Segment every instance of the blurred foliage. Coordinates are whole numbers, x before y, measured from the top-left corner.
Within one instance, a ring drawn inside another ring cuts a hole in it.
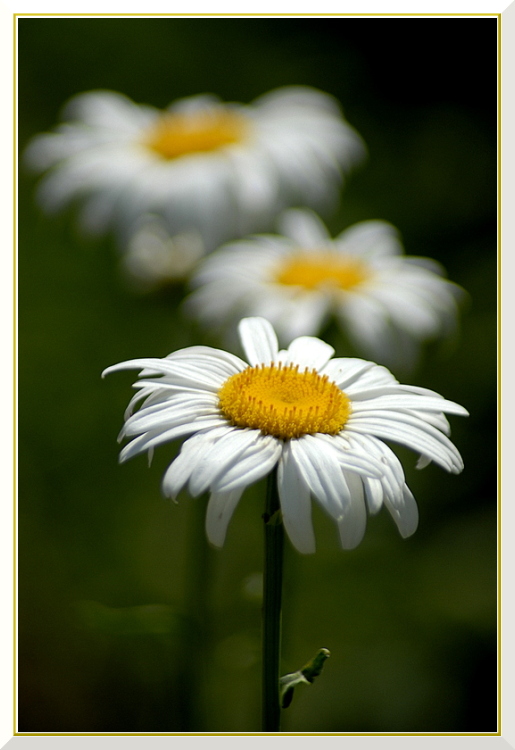
[[[356,551],[339,551],[334,525],[316,508],[317,554],[305,557],[286,547],[283,626],[283,673],[294,671],[322,646],[332,651],[322,676],[284,711],[284,732],[495,732],[497,728],[497,554],[496,115],[496,18],[83,18],[23,17],[18,20],[19,143],[22,150],[30,136],[56,124],[61,106],[73,94],[95,88],[120,90],[138,102],[164,106],[177,97],[208,91],[244,103],[281,84],[308,84],[334,94],[369,147],[369,162],[349,179],[338,214],[325,218],[334,233],[361,219],[386,219],[401,229],[408,254],[435,257],[470,294],[457,340],[429,346],[411,382],[433,388],[470,409],[469,420],[452,419],[453,439],[465,458],[465,472],[457,478],[431,466],[417,473],[411,452],[399,450],[420,509],[420,530],[403,542],[385,511],[370,519],[365,539]],[[159,449],[149,471],[143,458],[118,467],[116,438],[128,400],[133,373],[100,380],[100,372],[109,364],[140,356],[161,356],[192,341],[197,334],[180,315],[181,287],[139,297],[125,284],[111,240],[91,241],[78,235],[71,215],[48,219],[34,206],[35,179],[19,170],[19,732],[256,732],[260,722],[260,591],[263,482],[248,490],[236,511],[223,552],[209,549],[203,533],[204,498],[169,504],[160,497],[160,478],[179,446]]]

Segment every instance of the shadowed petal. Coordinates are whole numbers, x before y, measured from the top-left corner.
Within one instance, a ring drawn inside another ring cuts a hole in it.
[[[291,444],[286,444],[278,468],[278,487],[283,520],[286,531],[292,543],[300,553],[307,554],[315,552],[315,539],[311,515],[311,502],[309,488],[302,479],[291,453]]]
[[[341,546],[345,549],[354,549],[361,541],[364,535],[366,527],[366,509],[361,478],[351,472],[346,472],[346,479],[349,487],[351,499],[350,503],[346,506],[342,517],[337,520]]]
[[[222,547],[225,540],[228,525],[231,519],[233,513],[240,499],[243,489],[222,493],[213,493],[210,497],[207,508],[206,517],[206,532],[209,540],[215,547]]]
[[[277,463],[283,450],[281,442],[273,437],[259,434],[239,456],[238,460],[212,483],[212,489],[217,492],[226,492],[239,488],[243,488],[257,481],[271,472]]]

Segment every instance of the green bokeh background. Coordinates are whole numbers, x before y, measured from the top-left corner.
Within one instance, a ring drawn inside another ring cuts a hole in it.
[[[96,88],[116,89],[143,103],[164,106],[177,97],[212,91],[227,100],[247,102],[278,85],[307,84],[335,95],[369,147],[369,161],[349,178],[338,213],[325,217],[332,232],[363,219],[388,219],[401,230],[407,254],[436,257],[469,293],[457,342],[430,345],[410,381],[433,389],[469,408],[469,419],[452,418],[453,439],[465,458],[465,472],[454,477],[433,466],[417,473],[412,452],[399,450],[420,509],[420,527],[411,539],[402,541],[386,511],[370,519],[363,543],[351,553],[338,549],[335,526],[315,508],[318,550],[314,556],[300,556],[287,542],[284,580],[283,672],[296,671],[322,646],[332,651],[322,676],[310,687],[300,688],[283,716],[284,732],[497,732],[497,599],[496,178],[496,18],[21,18],[18,22],[19,144],[56,124],[61,106],[73,94]],[[193,341],[195,331],[178,313],[181,287],[141,296],[126,286],[112,240],[92,241],[79,236],[71,215],[47,219],[34,204],[35,177],[19,170],[19,732],[257,732],[260,726],[260,600],[263,482],[247,491],[233,518],[223,551],[210,550],[202,532],[205,498],[172,504],[160,497],[160,478],[179,445],[159,448],[150,470],[143,457],[118,466],[116,438],[131,391],[132,372],[100,380],[100,372],[109,364],[140,356],[162,356]]]

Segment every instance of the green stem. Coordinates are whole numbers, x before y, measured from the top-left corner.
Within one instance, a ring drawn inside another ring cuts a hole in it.
[[[180,687],[178,698],[178,713],[181,718],[180,730],[190,732],[204,730],[204,715],[203,708],[206,682],[207,678],[206,671],[211,646],[210,637],[210,617],[209,596],[212,583],[212,572],[214,568],[214,554],[205,536],[205,510],[207,497],[203,496],[195,499],[191,504],[189,518],[188,573],[184,595],[185,628],[178,670]]]
[[[280,732],[280,709],[279,684],[282,581],[283,551],[284,530],[281,518],[277,485],[277,473],[275,469],[268,478],[265,512],[263,517],[265,522],[265,545],[263,595],[263,683],[262,728],[264,732]]]

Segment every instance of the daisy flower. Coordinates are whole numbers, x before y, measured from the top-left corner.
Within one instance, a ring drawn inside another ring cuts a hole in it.
[[[207,252],[228,239],[266,228],[282,208],[301,203],[319,209],[335,202],[342,176],[364,153],[363,141],[343,117],[337,102],[329,95],[308,87],[285,87],[263,96],[249,105],[221,102],[215,95],[201,95],[175,101],[165,111],[135,103],[122,94],[100,90],[77,95],[65,106],[62,123],[50,133],[36,135],[28,147],[25,161],[37,171],[46,173],[37,192],[42,206],[49,211],[58,211],[74,201],[81,202],[81,222],[86,230],[99,235],[115,225],[122,230],[122,240],[141,214],[158,213],[165,217],[170,235],[192,230],[201,232]]]
[[[279,220],[281,236],[259,235],[225,245],[200,264],[191,282],[196,289],[186,303],[186,308],[204,324],[220,328],[247,315],[259,315],[267,318],[275,327],[282,342],[300,335],[318,334],[331,317],[336,318],[358,353],[390,366],[410,367],[414,363],[420,343],[452,330],[457,319],[457,300],[463,290],[443,277],[443,268],[432,259],[404,256],[397,230],[384,221],[365,221],[352,226],[333,239],[317,215],[308,210],[297,209],[284,212]]]
[[[222,546],[230,519],[246,487],[277,469],[277,484],[284,526],[291,541],[300,553],[314,552],[315,542],[311,513],[311,495],[337,524],[342,548],[354,548],[364,536],[367,512],[376,513],[384,503],[404,538],[415,531],[418,520],[417,507],[398,458],[383,440],[393,440],[420,453],[419,468],[432,461],[451,473],[459,473],[463,466],[460,454],[447,436],[449,428],[445,413],[467,415],[466,409],[427,389],[400,384],[386,368],[361,359],[332,358],[333,348],[316,337],[299,337],[281,351],[272,325],[263,318],[242,319],[239,330],[247,362],[225,351],[203,346],[188,347],[163,358],[136,359],[111,366],[102,374],[133,368],[140,369],[137,394],[130,400],[120,438],[133,438],[120,452],[121,462],[177,438],[187,438],[162,479],[163,494],[175,500],[184,486],[193,497],[210,491],[206,520],[207,537],[216,546]]]
[[[169,284],[184,281],[205,253],[202,239],[198,231],[192,230],[170,236],[161,217],[154,215],[142,215],[129,239],[121,260],[123,272],[134,287],[144,292]]]

